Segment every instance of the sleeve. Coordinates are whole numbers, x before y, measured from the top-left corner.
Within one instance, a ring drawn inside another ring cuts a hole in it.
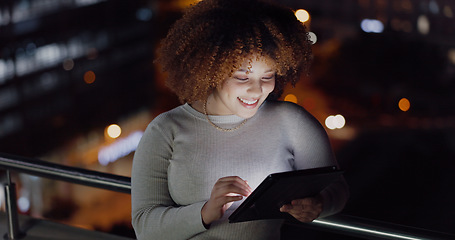
[[[153,239],[187,239],[201,232],[206,230],[202,223],[201,210],[205,202],[197,203],[185,206],[178,206],[172,199],[169,192],[167,171],[172,154],[172,139],[161,132],[159,128],[152,122],[147,128],[139,144],[134,156],[131,176],[132,182],[131,192],[132,204],[132,224],[138,240]]]
[[[290,132],[294,155],[294,169],[304,169],[329,166],[339,166],[335,158],[327,133],[320,123],[312,115],[302,108],[298,107],[295,113],[297,115],[293,120],[294,129]],[[323,211],[320,216],[321,217],[329,216],[340,212],[344,207],[349,197],[349,188],[343,176],[342,176],[326,188],[320,193],[323,200]]]

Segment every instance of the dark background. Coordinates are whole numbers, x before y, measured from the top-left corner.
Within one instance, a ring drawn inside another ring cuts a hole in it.
[[[447,0],[288,0],[280,2],[294,9],[305,8],[312,17],[307,27],[319,37],[313,48],[315,57],[311,75],[295,88],[286,90],[304,101],[298,101],[322,122],[329,115],[342,113],[346,120],[345,128],[337,130],[327,129],[340,165],[346,172],[345,176],[351,188],[351,198],[343,213],[351,215],[454,234],[455,192],[455,2]],[[5,0],[0,2],[0,152],[42,158],[62,149],[76,138],[95,131],[103,132],[107,125],[121,120],[145,110],[154,114],[173,108],[180,103],[163,86],[163,77],[153,64],[154,50],[172,22],[181,15],[181,9],[192,1],[163,1],[141,0],[137,1],[103,0],[82,1]],[[360,26],[362,19],[378,19],[385,25],[382,33],[366,33]],[[404,97],[410,100],[411,108],[405,113],[398,108],[398,101]],[[428,20],[430,28],[426,35],[419,30],[419,22],[423,17]],[[87,70],[96,73],[96,81],[89,85],[83,81]]]

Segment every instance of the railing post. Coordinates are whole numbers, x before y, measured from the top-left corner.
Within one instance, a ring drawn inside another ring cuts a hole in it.
[[[21,234],[19,230],[18,217],[17,206],[16,195],[16,191],[15,184],[11,182],[10,170],[7,170],[7,183],[5,186],[5,198],[7,218],[8,228],[8,232],[4,237],[5,239],[12,240],[20,239],[23,235]]]

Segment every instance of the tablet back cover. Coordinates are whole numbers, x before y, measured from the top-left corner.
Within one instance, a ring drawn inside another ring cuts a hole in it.
[[[294,219],[287,213],[283,213],[279,211],[281,206],[288,203],[293,200],[308,197],[315,196],[336,179],[340,177],[342,171],[333,166],[331,167],[326,167],[292,171],[288,172],[276,173],[269,175],[237,209],[233,212],[229,218],[229,222],[233,223],[263,219]]]

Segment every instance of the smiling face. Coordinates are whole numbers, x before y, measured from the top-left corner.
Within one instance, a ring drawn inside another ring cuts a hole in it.
[[[209,97],[207,104],[208,113],[214,115],[236,115],[243,118],[249,118],[255,115],[260,106],[274,89],[275,85],[275,75],[276,73],[273,62],[271,59],[263,57],[257,58],[254,56],[249,59],[245,60],[240,69],[234,72],[230,77],[226,78],[223,84],[213,91],[213,92]]]

